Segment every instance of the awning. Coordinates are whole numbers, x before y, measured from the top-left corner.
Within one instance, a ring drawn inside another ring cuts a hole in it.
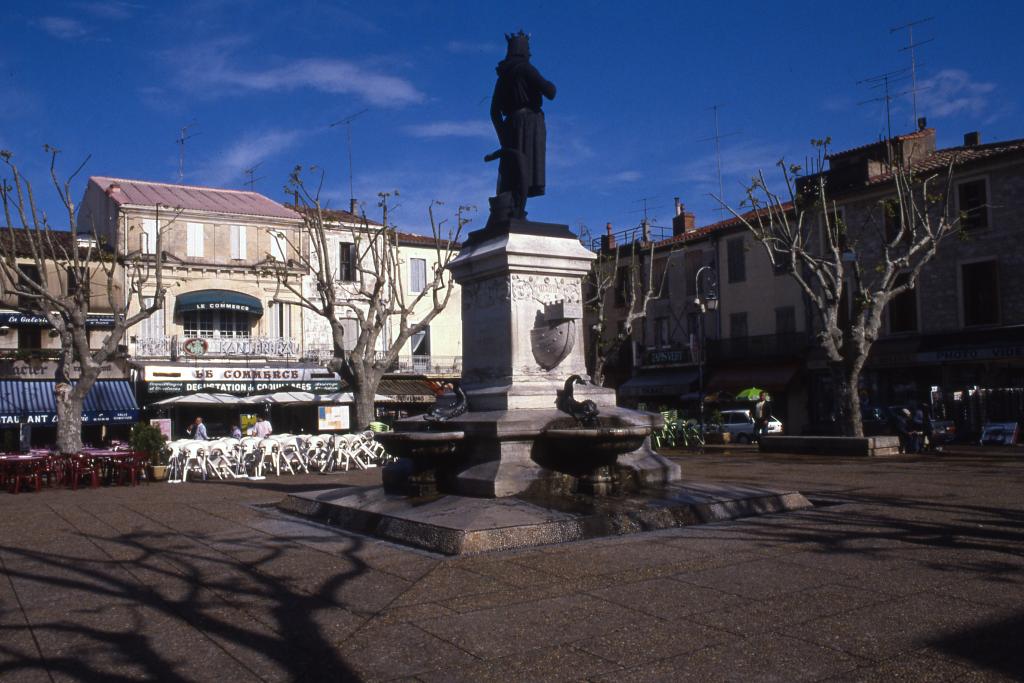
[[[218,393],[195,393],[175,396],[152,403],[151,406],[190,405],[235,405],[244,401],[238,397],[230,394]]]
[[[793,364],[778,364],[770,366],[757,366],[735,367],[720,369],[715,371],[705,388],[706,392],[725,390],[733,393],[749,387],[757,387],[770,391],[784,391],[797,372],[798,366]]]
[[[691,384],[698,379],[698,370],[693,369],[685,370],[649,372],[639,374],[622,384],[617,390],[618,395],[623,397],[676,396],[689,392]]]
[[[50,424],[56,422],[56,403],[54,393],[55,382],[49,381],[2,381],[0,385],[0,424],[17,424],[24,422],[35,424]],[[97,381],[86,396],[82,414],[83,424],[131,424],[139,420],[139,408],[128,381],[120,380],[108,381]]]
[[[176,297],[174,311],[176,315],[183,312],[202,311],[239,311],[258,317],[263,315],[263,306],[259,299],[243,293],[229,290],[209,289],[180,294]]]
[[[283,405],[310,405],[318,403],[320,399],[316,394],[310,392],[296,391],[281,391],[263,395],[245,397],[245,402],[264,404]]]
[[[403,378],[387,377],[382,379],[378,385],[376,401],[380,402],[401,403],[434,403],[438,395],[433,382],[423,378]]]

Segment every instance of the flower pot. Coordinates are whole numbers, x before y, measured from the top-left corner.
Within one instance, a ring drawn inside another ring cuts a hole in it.
[[[149,465],[147,468],[147,478],[151,481],[165,481],[168,477],[168,467],[165,465]]]

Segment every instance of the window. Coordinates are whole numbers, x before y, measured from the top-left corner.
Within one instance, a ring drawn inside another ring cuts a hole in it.
[[[745,282],[745,253],[744,240],[741,236],[727,241],[727,254],[728,280],[730,283]]]
[[[791,306],[780,307],[775,309],[776,323],[776,333],[781,335],[784,334],[792,334],[796,332],[795,308]]]
[[[410,261],[410,292],[415,293],[423,292],[426,287],[426,259],[412,258]]]
[[[889,321],[889,329],[891,333],[913,332],[917,330],[917,301],[916,292],[912,289],[891,299],[888,305]],[[895,283],[897,287],[905,284],[908,278],[908,274],[899,274]]]
[[[188,257],[204,257],[204,224],[189,222],[187,225],[187,249],[186,253]]]
[[[354,259],[355,253],[355,245],[348,242],[339,242],[338,247],[338,280],[345,282],[351,282],[356,280],[355,273],[355,263]]]
[[[245,337],[250,335],[250,320],[247,313],[236,311],[195,311],[182,314],[184,331],[187,337]]]
[[[697,250],[687,251],[684,258],[685,265],[684,272],[684,276],[686,280],[686,296],[692,300],[696,295],[696,274],[703,264],[703,255],[701,251]]]
[[[792,268],[790,254],[781,252],[773,249],[772,266],[774,275],[782,275],[791,272]]]
[[[898,200],[890,199],[882,202],[883,217],[885,236],[886,242],[891,244],[899,234],[903,224],[903,217]],[[904,241],[910,241],[909,231],[904,237]]]
[[[235,260],[245,260],[247,257],[247,227],[240,225],[233,225],[230,227],[231,241],[231,258]]]
[[[67,293],[70,297],[76,295],[81,288],[86,298],[89,298],[89,289],[88,274],[86,271],[86,281],[83,283],[79,282],[77,269],[70,265],[66,272],[67,278]]]
[[[148,318],[141,322],[138,336],[142,338],[155,338],[164,336],[164,309],[160,308]],[[143,304],[146,308],[150,306],[154,303],[154,297],[144,297]]]
[[[746,311],[741,313],[734,313],[730,314],[730,337],[735,339],[738,338],[745,338],[748,336],[747,315]]]
[[[615,286],[614,299],[616,305],[622,306],[626,304],[630,297],[630,276],[628,267],[620,267],[617,272]]]
[[[669,320],[669,316],[659,316],[654,319],[654,338],[656,347],[666,347],[670,345]]]
[[[271,256],[273,260],[284,262],[287,260],[287,242],[284,233],[280,231],[273,231],[270,233],[271,237]]]
[[[268,309],[268,336],[272,337],[291,338],[291,304],[276,303]]]
[[[140,236],[141,241],[140,250],[142,254],[155,254],[157,243],[157,223],[155,219],[143,219],[142,232]]]
[[[413,356],[430,356],[430,331],[429,327],[411,336],[411,352]]]
[[[17,331],[18,337],[18,348],[24,350],[33,350],[42,348],[42,328],[35,326],[20,326]]]
[[[359,334],[358,320],[353,319],[341,319],[339,322],[341,323],[343,330],[342,348],[346,351],[350,351],[354,350]]]
[[[987,188],[985,178],[961,183],[957,187],[958,208],[961,216],[960,226],[964,230],[974,230],[987,228],[989,224],[988,215]]]
[[[964,325],[969,326],[997,324],[999,320],[997,264],[995,260],[961,265],[961,279]]]
[[[36,292],[29,283],[42,284],[39,268],[35,265],[31,264],[19,264],[18,267],[20,271],[20,288],[27,292]],[[21,295],[19,297],[19,306],[25,307],[31,306],[34,300],[32,297]]]

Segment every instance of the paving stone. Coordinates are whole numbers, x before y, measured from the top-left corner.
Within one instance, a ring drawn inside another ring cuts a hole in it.
[[[591,591],[590,594],[605,600],[648,614],[664,619],[671,620],[685,618],[698,613],[720,610],[749,603],[745,598],[698,585],[683,585],[669,579],[656,579]]]
[[[361,629],[340,645],[339,654],[348,669],[360,677],[373,680],[397,678],[440,669],[461,669],[474,664],[477,659],[448,642],[407,623]],[[335,679],[343,679],[342,672],[335,672]]]
[[[830,583],[832,578],[827,570],[816,568],[808,568],[782,562],[773,558],[756,560],[716,568],[685,572],[674,575],[674,579],[685,583],[713,588],[722,592],[757,600],[769,598],[812,588]]]
[[[464,667],[452,668],[418,674],[417,679],[426,682],[447,683],[489,681],[504,683],[508,681],[533,681],[538,682],[577,681],[593,677],[620,668],[611,662],[569,645],[531,650],[512,656],[476,662]]]

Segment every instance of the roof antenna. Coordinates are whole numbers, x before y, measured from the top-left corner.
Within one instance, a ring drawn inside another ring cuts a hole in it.
[[[175,139],[179,147],[178,182],[184,183],[184,166],[185,142],[202,133],[189,133],[189,129],[197,125],[195,120],[181,128],[179,138]]]
[[[354,195],[353,173],[352,150],[351,124],[355,119],[368,111],[368,109],[364,109],[349,116],[329,124],[329,128],[333,128],[339,125],[345,125],[347,138],[347,148],[349,167],[350,201],[350,211],[355,214],[356,202]]]
[[[922,45],[932,42],[935,38],[931,38],[914,44],[913,35],[913,28],[917,25],[932,21],[935,17],[928,17],[920,20],[913,21],[903,25],[895,27],[890,30],[890,34],[903,29],[906,29],[908,33],[908,44],[899,51],[910,51],[911,64],[910,68],[912,83],[911,89],[913,104],[913,114],[915,123],[918,119],[918,114],[916,98],[917,87],[916,74],[916,67],[915,48]]]
[[[717,168],[717,173],[719,188],[719,197],[721,202],[725,202],[724,188],[722,176],[722,166],[720,141],[722,138],[729,137],[740,134],[739,130],[721,135],[719,128],[719,109],[725,105],[715,104],[708,108],[714,111],[714,135],[696,141],[701,142],[715,140],[715,149]],[[720,215],[724,215],[725,207],[720,205],[718,208]]]
[[[892,140],[891,113],[891,103],[893,99],[908,94],[910,90],[905,91],[894,94],[890,92],[890,87],[893,83],[897,83],[910,77],[910,67],[899,69],[863,79],[856,82],[857,85],[866,85],[871,89],[883,88],[883,95],[858,102],[858,106],[879,101],[885,101],[886,129],[886,140]]]
[[[249,187],[250,191],[254,191],[254,183],[265,178],[263,177],[256,178],[255,175],[256,170],[264,163],[262,161],[244,170],[243,173],[249,177],[246,183]]]

